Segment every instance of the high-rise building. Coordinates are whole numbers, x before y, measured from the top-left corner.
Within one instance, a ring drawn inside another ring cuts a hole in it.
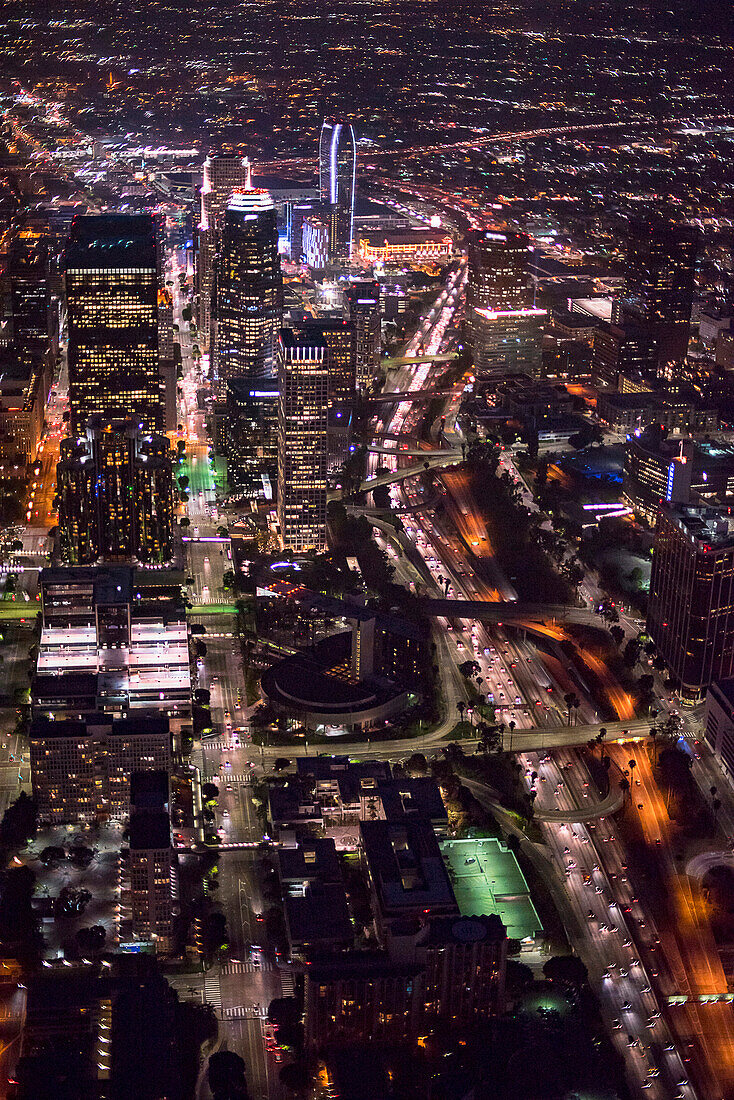
[[[221,384],[233,378],[260,379],[274,376],[277,335],[282,317],[282,288],[275,207],[267,190],[248,188],[235,188],[228,202],[222,224],[220,249],[217,258],[212,314],[213,377]]]
[[[227,395],[225,409],[224,449],[227,456],[228,481],[250,499],[273,500],[277,483],[278,453],[278,384],[276,378],[253,382],[247,379],[231,379],[227,384]]]
[[[330,244],[332,257],[349,257],[352,253],[354,233],[354,209],[356,170],[356,139],[352,125],[344,120],[326,119],[322,125],[319,147],[319,177],[321,202],[329,205],[333,218],[332,238]]]
[[[534,308],[532,286],[528,269],[531,250],[530,239],[525,233],[477,232],[470,237],[468,257],[467,306],[467,329],[473,352],[476,377],[481,383],[489,374],[526,372],[536,378],[542,374],[542,320],[546,311]]]
[[[630,318],[623,323],[617,324],[604,321],[599,322],[594,335],[592,358],[592,376],[595,384],[618,390],[621,377],[649,379],[655,374],[657,365],[657,343],[654,333],[648,328],[635,323]]]
[[[201,192],[201,210],[198,228],[198,286],[199,294],[198,317],[199,335],[205,346],[209,346],[211,323],[211,310],[215,263],[225,211],[231,194],[236,187],[249,186],[250,166],[248,160],[239,157],[211,156],[205,160],[203,171],[203,182]]]
[[[352,324],[342,319],[309,322],[299,330],[308,343],[312,337],[322,338],[327,348],[325,359],[329,378],[328,423],[329,470],[335,470],[342,466],[348,457],[355,395],[356,359],[356,337]]]
[[[174,906],[177,893],[177,866],[176,855],[172,845],[169,804],[169,776],[167,772],[146,770],[132,774],[130,781],[130,797],[129,850],[127,860],[127,870],[130,886],[131,930],[136,939],[152,942],[158,953],[165,954],[171,950],[173,943]]]
[[[671,505],[660,509],[656,528],[647,619],[647,630],[674,678],[679,682],[681,698],[692,703],[702,699],[710,683],[734,676],[734,616],[731,609],[734,604],[734,539],[729,520],[722,512],[712,508]]]
[[[7,266],[12,322],[13,341],[22,360],[34,368],[45,359],[51,349],[52,324],[48,248],[47,241],[43,235],[28,228],[19,232],[12,240],[8,251]]]
[[[538,379],[542,374],[542,320],[547,311],[530,307],[523,309],[503,310],[475,309],[471,316],[471,337],[473,348],[475,375],[478,383],[482,383],[492,376],[507,374],[526,373]]]
[[[627,243],[625,281],[622,299],[622,314],[646,328],[656,338],[658,350],[658,372],[662,377],[674,378],[687,353],[699,236],[695,229],[655,220],[636,219],[630,223]]]
[[[70,565],[92,564],[100,560],[122,561],[136,559],[143,562],[166,562],[172,553],[173,503],[173,475],[169,441],[166,436],[143,432],[135,420],[113,420],[95,414],[89,420],[84,434],[63,440],[57,471],[57,490],[59,498],[59,524],[62,555]]]
[[[65,275],[69,341],[68,348],[70,427],[72,435],[81,435],[90,416],[97,413],[136,417],[147,431],[163,430],[163,410],[159,366],[158,331],[158,278],[156,232],[151,215],[103,214],[74,218],[65,257]]]
[[[278,517],[282,542],[285,548],[293,551],[324,550],[326,541],[329,373],[327,363],[328,348],[322,336],[299,337],[289,329],[280,332],[278,355]]]
[[[82,824],[104,816],[117,820],[125,819],[130,811],[130,782],[132,773],[161,770],[167,777],[170,770],[172,749],[170,724],[167,718],[148,714],[124,719],[114,719],[107,715],[95,714],[82,719],[72,718],[61,721],[44,716],[33,719],[29,732],[31,776],[33,794],[41,820],[55,824]]]
[[[529,236],[523,233],[506,233],[476,230],[468,236],[468,250],[467,312],[471,313],[472,309],[510,310],[524,309],[533,306],[533,291],[528,269],[528,261],[532,250]]]
[[[379,370],[381,339],[380,283],[375,280],[355,282],[349,285],[344,297],[344,313],[355,334],[355,370],[357,387],[363,388],[371,382]]]
[[[27,361],[15,343],[5,347],[0,347],[0,458],[27,461],[34,461],[42,435],[48,388],[48,376],[44,360]]]

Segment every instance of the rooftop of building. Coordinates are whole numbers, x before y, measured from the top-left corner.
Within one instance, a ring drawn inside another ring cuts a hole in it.
[[[417,777],[394,779],[377,779],[376,788],[388,821],[401,821],[407,819],[424,819],[436,824],[447,821],[447,814],[437,782],[432,777]]]
[[[692,449],[694,461],[702,461],[715,465],[719,464],[728,466],[734,462],[734,441],[723,439],[692,439],[686,435],[665,435],[655,427],[627,437],[629,443],[665,460],[679,456],[682,447]]]
[[[130,839],[129,844],[131,851],[148,850],[163,850],[171,847],[171,838],[170,819],[168,813],[163,810],[153,811],[133,812],[130,817],[129,832]]]
[[[132,772],[130,776],[130,803],[136,810],[164,810],[169,800],[169,777],[167,772],[162,770],[154,771],[140,771]],[[158,725],[167,728],[168,724],[167,720],[161,720]],[[130,725],[137,725],[133,720]]]
[[[494,916],[501,922],[510,938],[521,940],[535,935],[542,927],[527,884],[514,854],[495,838],[483,838],[464,840],[445,840],[440,847],[441,855],[448,870],[461,916],[484,919]]]
[[[277,851],[281,879],[282,883],[302,881],[341,882],[341,870],[334,840],[330,838],[302,838],[294,848],[281,844]]]
[[[110,737],[123,739],[135,736],[164,736],[170,734],[170,723],[168,717],[152,713],[138,713],[134,717],[114,718],[108,714],[87,714],[83,719],[56,720],[43,716],[36,717],[31,724],[29,734],[31,739],[48,739],[75,736],[85,736],[89,733],[104,731]],[[43,693],[37,688],[38,681],[55,681],[60,688],[67,682],[71,694],[81,686],[85,688],[83,694],[95,694],[98,681],[97,673],[64,673],[63,675],[37,676],[34,682],[34,695]],[[49,685],[48,691],[54,691],[53,685]]]
[[[308,981],[317,983],[321,982],[325,983],[346,980],[369,979],[373,977],[411,977],[420,970],[418,965],[402,964],[391,961],[386,953],[371,951],[369,952],[352,952],[329,958],[312,960],[307,972]]]
[[[718,681],[710,685],[708,690],[713,697],[728,710],[734,718],[734,677]]]
[[[287,893],[284,898],[285,917],[290,939],[294,945],[315,946],[327,944],[348,945],[353,941],[354,929],[350,918],[345,890],[341,881],[335,883],[318,881],[307,882],[304,892],[294,895]]]
[[[563,309],[553,309],[552,314],[554,323],[560,326],[568,329],[583,330],[587,330],[591,328],[596,328],[599,323],[598,319],[589,315],[574,311]]]
[[[312,776],[317,780],[337,779],[347,774],[353,775],[357,781],[363,777],[380,778],[391,778],[390,764],[386,761],[353,761],[347,756],[343,755],[319,756],[308,757],[304,756],[296,758],[296,765],[299,776]]]
[[[435,907],[440,911],[458,911],[455,898],[432,825],[424,820],[405,819],[400,821],[361,821],[360,828],[362,843],[374,885],[379,897],[383,913],[387,914],[419,908],[428,915]]]
[[[363,234],[359,239],[366,241],[369,246],[380,247],[386,244],[392,246],[429,244],[433,243],[440,244],[446,241],[453,241],[447,230],[439,228],[426,228],[420,227],[407,230],[372,230]]]
[[[660,511],[693,542],[695,542],[698,550],[705,552],[709,550],[718,551],[734,547],[734,518],[715,508],[703,505],[699,506],[687,505],[669,505]]]
[[[156,268],[156,243],[153,219],[149,214],[135,214],[125,215],[113,213],[77,216],[72,222],[70,238],[65,253],[65,269],[98,269],[135,267]]]

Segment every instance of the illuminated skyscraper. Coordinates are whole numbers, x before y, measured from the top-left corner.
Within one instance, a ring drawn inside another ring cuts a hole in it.
[[[215,264],[223,221],[229,199],[234,189],[248,185],[250,166],[248,160],[241,157],[207,157],[204,164],[201,194],[201,211],[198,229],[199,252],[198,281],[199,296],[198,317],[200,339],[206,347],[210,347],[211,309]]]
[[[135,559],[145,562],[162,562],[170,559],[172,551],[173,504],[172,497],[172,468],[168,437],[142,433],[135,421],[108,420],[96,415],[90,419],[83,437],[63,440],[57,471],[57,489],[59,497],[59,525],[62,556],[71,565],[90,564],[103,560],[122,561]]]
[[[356,335],[351,324],[345,320],[316,320],[305,325],[298,331],[308,344],[312,337],[322,338],[326,346],[325,358],[329,379],[328,412],[328,424],[329,470],[335,470],[341,467],[348,457],[355,393]]]
[[[104,214],[74,218],[65,257],[65,275],[69,341],[68,350],[70,425],[72,435],[81,435],[90,416],[96,413],[135,417],[147,432],[163,429],[163,407],[159,366],[158,327],[158,276],[154,224],[151,215]]]
[[[375,280],[351,283],[344,295],[344,313],[355,334],[356,384],[362,388],[370,383],[379,369],[380,355],[381,310],[380,303],[380,284]]]
[[[490,373],[524,371],[536,377],[540,375],[542,356],[542,320],[546,311],[534,308],[532,286],[528,270],[528,262],[531,250],[530,241],[526,234],[485,231],[472,234],[469,241],[467,294],[468,335],[473,351],[476,377],[479,382]]]
[[[734,621],[731,610],[734,599],[734,537],[730,528],[730,519],[724,512],[708,507],[671,506],[661,505],[656,527],[646,628],[674,678],[679,681],[681,697],[692,702],[700,701],[710,683],[734,676]]]
[[[261,379],[274,375],[277,334],[282,320],[282,287],[275,208],[268,191],[251,187],[235,189],[228,203],[222,227],[220,250],[217,259],[212,317],[213,345],[213,377],[223,384],[232,378]]]
[[[531,249],[529,236],[521,233],[503,233],[492,231],[474,231],[468,237],[468,248],[467,312],[475,308],[495,310],[517,310],[533,306],[533,292],[528,270],[528,261]]]
[[[658,375],[670,379],[675,375],[677,365],[683,362],[687,353],[699,236],[695,229],[653,220],[633,220],[630,225],[627,245],[625,279],[622,307],[623,316],[646,328],[656,338],[658,349]]]
[[[352,125],[344,120],[326,119],[322,125],[319,147],[319,177],[321,202],[329,206],[332,219],[332,231],[331,250],[334,256],[347,257],[351,255],[353,240],[354,206],[356,171],[356,140]]]
[[[314,550],[323,551],[326,543],[329,372],[327,362],[327,345],[320,334],[299,337],[289,329],[282,329],[279,336],[278,359],[279,400],[278,405],[278,517],[282,541],[286,549],[296,551]]]

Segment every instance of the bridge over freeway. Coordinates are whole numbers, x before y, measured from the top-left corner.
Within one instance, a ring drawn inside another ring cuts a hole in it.
[[[367,450],[371,453],[375,454],[398,457],[427,458],[439,456],[451,457],[457,455],[461,457],[461,448],[434,448],[428,447],[424,449],[417,447],[408,447],[401,449],[388,447],[380,444],[372,444],[367,446]]]
[[[424,354],[389,358],[382,361],[381,365],[389,369],[391,368],[428,362],[449,362],[458,358],[458,353],[452,352],[441,354]]]
[[[453,391],[449,389],[428,388],[406,391],[390,391],[381,393],[367,398],[370,403],[393,403],[407,401],[413,401],[417,402],[430,400],[438,396],[450,396]]]
[[[456,599],[444,599],[424,598],[423,607],[428,616],[464,619],[475,619],[499,624],[556,623],[600,626],[599,616],[591,609],[565,605],[536,604],[518,601],[476,601]]]
[[[461,451],[452,451],[444,450],[438,453],[424,452],[419,452],[423,457],[421,461],[399,469],[387,471],[376,476],[363,480],[359,488],[359,492],[368,492],[382,485],[388,485],[420,475],[426,472],[426,464],[430,470],[458,464],[463,461]],[[340,500],[344,494],[341,488],[328,492],[328,500]],[[387,452],[393,454],[397,452]]]

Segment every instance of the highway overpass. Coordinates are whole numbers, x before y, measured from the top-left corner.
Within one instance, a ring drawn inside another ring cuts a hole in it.
[[[516,601],[474,601],[455,599],[436,599],[426,598],[423,602],[423,608],[429,616],[485,621],[500,624],[555,623],[599,626],[603,625],[598,615],[592,609],[561,605],[539,604]]]
[[[381,366],[388,368],[392,368],[428,362],[449,362],[458,358],[458,353],[452,352],[453,353],[435,354],[425,354],[414,356],[406,356],[390,358],[386,359],[381,362]]]

